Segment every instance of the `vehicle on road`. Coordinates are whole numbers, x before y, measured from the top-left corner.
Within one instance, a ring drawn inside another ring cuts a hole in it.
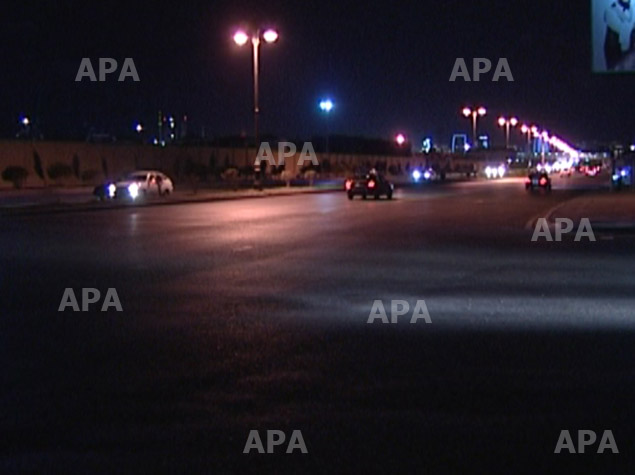
[[[103,201],[115,198],[116,186],[114,182],[107,182],[96,186],[93,190],[93,195],[98,199]]]
[[[594,177],[600,174],[601,170],[601,166],[599,165],[596,165],[592,166],[586,167],[585,171],[585,175],[590,177]]]
[[[437,179],[437,175],[434,169],[430,168],[426,168],[422,169],[416,168],[411,174],[412,178],[415,183],[429,182]]]
[[[352,178],[346,180],[345,185],[348,197],[351,201],[357,195],[366,200],[370,195],[377,199],[385,195],[388,200],[392,199],[394,190],[394,185],[381,174],[374,170],[369,171],[371,172],[357,174]]]
[[[551,181],[550,177],[546,171],[537,171],[529,174],[525,181],[525,190],[534,192],[537,189],[542,189],[550,192],[552,188]]]
[[[494,179],[503,178],[505,175],[507,171],[505,166],[501,164],[502,165],[492,166],[487,166],[484,171],[485,171],[485,175],[487,179]]]
[[[624,188],[631,187],[633,186],[632,167],[628,166],[617,169],[615,173],[612,177],[612,187],[617,190]]]
[[[123,178],[113,182],[107,182],[94,188],[93,194],[101,200],[122,198],[135,200],[139,197],[144,197],[153,195],[162,196],[166,196],[174,192],[174,186],[172,180],[162,172],[155,170],[143,170],[132,172]]]

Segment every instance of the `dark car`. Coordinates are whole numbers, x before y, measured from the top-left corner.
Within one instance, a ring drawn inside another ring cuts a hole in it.
[[[612,187],[618,190],[624,188],[633,187],[632,168],[633,167],[627,166],[617,169],[615,173],[612,177]]]
[[[351,200],[357,195],[365,199],[369,196],[373,196],[376,200],[382,196],[386,196],[388,200],[392,199],[394,189],[394,185],[390,182],[381,174],[372,170],[371,172],[367,173],[357,174],[354,178],[346,180],[346,189],[349,199]]]
[[[527,191],[533,191],[537,189],[543,189],[550,192],[552,188],[550,176],[546,172],[542,171],[543,172],[533,172],[529,174],[525,181],[525,187]]]
[[[102,201],[111,199],[115,198],[116,186],[113,182],[106,182],[95,187],[93,191],[93,195],[98,199]]]

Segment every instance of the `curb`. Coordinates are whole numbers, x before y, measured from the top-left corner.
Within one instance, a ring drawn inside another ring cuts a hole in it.
[[[187,204],[208,203],[223,201],[231,201],[253,199],[260,199],[276,197],[284,197],[308,194],[318,194],[335,193],[343,190],[339,187],[330,187],[307,190],[272,193],[263,190],[260,195],[215,196],[204,198],[192,198],[170,199],[167,201],[160,201],[129,203],[106,203],[95,201],[79,204],[67,204],[63,203],[42,205],[30,205],[19,207],[0,207],[0,215],[9,216],[28,216],[50,214],[59,214],[77,212],[102,211],[124,209],[179,205]]]

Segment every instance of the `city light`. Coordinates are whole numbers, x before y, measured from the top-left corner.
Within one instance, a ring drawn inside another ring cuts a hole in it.
[[[466,107],[462,110],[462,114],[467,118],[471,117],[472,121],[473,144],[476,146],[478,142],[477,137],[477,123],[478,117],[484,117],[487,113],[487,109],[483,106],[473,109]]]
[[[538,129],[534,126],[530,127],[528,125],[524,124],[521,127],[521,132],[525,135],[527,136],[527,149],[528,153],[532,153],[531,141],[532,139],[532,133],[533,129]]]
[[[498,125],[504,128],[505,132],[505,147],[509,149],[510,143],[510,128],[517,126],[519,122],[517,118],[515,117],[508,119],[504,117],[500,117],[498,120]]]
[[[234,35],[233,39],[236,44],[240,46],[244,45],[248,42],[249,38],[247,34],[243,31],[239,31],[234,34]]]
[[[430,152],[432,148],[432,139],[428,137],[423,140],[422,147],[422,151],[425,153],[430,153]]]
[[[332,110],[334,106],[333,102],[329,99],[325,99],[327,100],[322,100],[319,105],[320,109],[324,112],[328,113]]]
[[[402,134],[398,134],[395,139],[397,143],[399,146],[403,146],[404,145],[406,141],[406,137]]]
[[[271,29],[268,30],[267,29],[263,35],[264,40],[268,43],[273,43],[277,41],[279,37],[279,35],[275,30]]]
[[[260,112],[259,85],[260,56],[261,30],[259,29],[252,34],[251,39],[253,54],[253,63],[254,105],[253,111],[254,113],[254,134],[256,146],[259,147],[259,116]],[[238,30],[233,37],[235,43],[239,46],[243,46],[249,41],[250,37],[244,30]],[[278,32],[272,29],[268,29],[261,35],[266,43],[273,43],[277,41],[279,37]]]

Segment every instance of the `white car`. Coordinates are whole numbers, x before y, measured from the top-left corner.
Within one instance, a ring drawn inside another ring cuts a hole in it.
[[[498,166],[487,166],[485,169],[485,174],[488,179],[491,179],[504,178],[505,175],[507,171],[505,166],[504,165],[500,165]]]
[[[138,198],[152,195],[165,196],[171,194],[174,190],[174,186],[172,180],[163,173],[155,170],[149,170],[145,171],[136,171],[128,175],[122,180],[110,185],[108,191],[111,198],[129,198],[134,200]]]

